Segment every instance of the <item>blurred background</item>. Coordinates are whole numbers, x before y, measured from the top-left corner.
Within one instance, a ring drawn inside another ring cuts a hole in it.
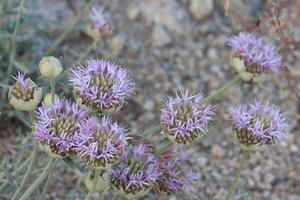
[[[197,181],[191,192],[178,194],[175,199],[224,199],[228,186],[232,182],[234,173],[238,165],[239,148],[231,140],[231,128],[226,109],[233,104],[252,102],[254,98],[268,100],[279,106],[290,123],[290,131],[287,144],[274,146],[261,153],[253,153],[248,161],[241,180],[236,199],[271,199],[300,200],[300,133],[299,129],[300,121],[300,0],[146,0],[93,0],[92,5],[98,8],[103,8],[105,15],[112,21],[113,32],[102,39],[80,63],[91,57],[110,59],[121,65],[127,67],[136,85],[136,93],[114,118],[127,126],[132,133],[138,135],[160,122],[160,109],[163,98],[182,88],[187,88],[191,91],[209,93],[232,79],[235,71],[229,66],[230,50],[226,44],[227,38],[242,31],[254,32],[276,45],[285,62],[285,71],[278,77],[269,77],[267,81],[256,85],[243,84],[233,87],[226,93],[211,102],[216,107],[216,122],[210,128],[210,133],[193,146],[186,148],[186,153],[189,158],[189,163],[197,175]],[[57,90],[58,96],[72,98],[72,92],[67,79],[67,69],[73,67],[80,57],[91,45],[93,41],[86,32],[87,23],[90,23],[89,6],[90,1],[70,0],[63,1],[59,0],[25,0],[18,32],[15,39],[15,58],[11,58],[13,36],[19,4],[18,0],[0,0],[0,88],[1,92],[0,113],[0,141],[1,177],[11,177],[12,184],[14,179],[9,173],[29,155],[32,148],[30,141],[29,117],[25,113],[17,112],[7,102],[7,88],[15,81],[10,77],[20,70],[25,72],[40,86],[44,86],[44,92],[50,91],[48,84],[39,77],[38,63],[54,42],[71,28],[65,37],[49,54],[60,58],[66,71],[58,81]],[[46,199],[82,199],[85,190],[76,177],[67,167],[58,166],[53,175],[52,185]],[[6,189],[5,193],[0,194],[0,199],[9,199],[13,185]],[[153,142],[161,140],[163,136],[158,132],[153,134]],[[13,62],[9,69],[10,58]]]

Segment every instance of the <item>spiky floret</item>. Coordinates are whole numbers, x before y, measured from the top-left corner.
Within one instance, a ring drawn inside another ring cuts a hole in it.
[[[163,132],[173,141],[180,144],[188,144],[193,142],[198,139],[206,133],[208,124],[214,119],[212,117],[213,113],[213,107],[210,105],[205,106],[200,104],[203,98],[203,94],[199,93],[200,94],[190,95],[188,90],[183,90],[178,93],[176,93],[176,97],[168,97],[164,102],[162,110],[161,119],[161,123],[163,126]]]
[[[86,122],[82,124],[80,128],[80,132],[76,136],[76,151],[81,160],[85,161],[89,167],[105,169],[118,162],[120,158],[123,154],[126,146],[129,138],[126,133],[124,128],[120,126],[115,122],[114,122],[108,117],[103,116],[99,119],[95,117],[89,118]]]
[[[144,195],[147,191],[151,189],[162,173],[159,170],[159,164],[158,160],[152,152],[151,148],[145,144],[138,144],[140,145],[132,146],[128,147],[117,165],[113,166],[110,171],[111,175],[111,182],[117,191],[123,195],[131,198],[135,198]]]
[[[40,141],[44,150],[51,155],[59,157],[63,157],[66,156],[74,151],[75,139],[75,135],[80,129],[80,125],[84,122],[84,118],[87,117],[87,112],[77,104],[64,99],[56,99],[53,105],[47,106],[43,104],[41,107],[39,107],[36,113],[35,134],[35,138]]]
[[[264,145],[268,145],[272,144],[276,142],[285,141],[287,137],[285,132],[288,126],[286,120],[280,112],[280,110],[273,105],[268,102],[263,102],[255,100],[254,104],[250,104],[241,106],[231,107],[229,111],[233,124],[234,136],[237,141],[241,144],[243,148],[256,150],[256,147],[261,147]]]
[[[184,191],[191,188],[193,184],[195,177],[191,170],[188,166],[186,162],[187,160],[182,149],[178,149],[180,150],[176,152],[166,152],[160,159],[160,168],[159,168],[162,174],[159,180],[157,181],[155,189],[156,190],[160,193],[163,193],[167,195],[173,195],[177,192],[182,191]]]
[[[283,67],[282,58],[276,50],[275,46],[269,43],[265,42],[260,38],[251,33],[243,32],[238,34],[240,35],[230,37],[228,40],[228,44],[233,50],[239,58],[240,57],[244,62],[247,71],[252,73],[258,75],[264,72],[272,71],[274,74],[278,75]]]
[[[29,78],[25,79],[25,74],[19,71],[16,76],[12,77],[16,80],[16,82],[10,89],[8,95],[9,100],[11,105],[12,105],[17,109],[25,111],[29,111],[35,109],[37,105],[40,101],[42,97],[42,88],[38,88],[36,84]]]
[[[94,59],[90,59],[85,67],[79,66],[72,70],[71,83],[73,87],[75,96],[78,102],[89,108],[92,111],[102,112],[107,111],[112,111],[121,107],[125,101],[126,98],[130,96],[133,92],[134,84],[128,76],[127,70],[116,65],[110,61]]]

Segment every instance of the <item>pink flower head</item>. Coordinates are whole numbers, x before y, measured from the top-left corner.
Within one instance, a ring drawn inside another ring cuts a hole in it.
[[[169,137],[177,143],[181,143],[186,144],[191,143],[205,134],[208,124],[212,121],[213,109],[211,105],[205,106],[200,104],[203,98],[202,94],[189,95],[188,90],[184,90],[179,93],[176,93],[176,97],[170,97],[164,101],[164,104],[162,109],[161,122],[163,126],[163,132]]]
[[[234,52],[244,60],[246,66],[246,70],[250,72],[257,73],[265,72],[269,70],[273,72],[274,74],[278,75],[283,67],[282,57],[277,53],[275,46],[269,43],[264,42],[262,39],[251,33],[243,32],[238,34],[240,35],[230,37],[228,41],[228,45],[232,48]]]
[[[124,154],[121,158],[119,163],[114,166],[110,171],[111,175],[111,181],[114,186],[117,190],[121,191],[126,194],[133,196],[142,194],[149,190],[155,183],[159,178],[161,174],[159,170],[159,164],[158,160],[152,152],[150,148],[145,144],[140,144],[136,146],[131,146],[127,148]]]
[[[35,130],[36,128],[35,136],[36,140],[40,141],[42,145],[48,146],[51,152],[47,152],[61,156],[65,156],[72,152],[75,144],[75,135],[80,131],[80,125],[84,122],[84,118],[87,117],[87,112],[76,104],[64,99],[57,99],[52,106],[47,106],[43,105],[39,107],[36,113],[36,117]]]
[[[103,116],[99,120],[95,117],[89,118],[86,122],[81,125],[80,130],[76,135],[76,143],[75,148],[80,158],[81,159],[87,162],[87,165],[94,168],[100,168],[104,169],[115,163],[119,161],[120,157],[123,155],[124,149],[127,145],[127,140],[130,138],[125,134],[125,129],[121,127],[115,122],[114,122],[108,117]]]
[[[160,178],[157,182],[156,187],[155,189],[159,192],[166,193],[164,194],[170,195],[174,195],[176,192],[183,191],[187,190],[191,188],[194,182],[195,176],[192,172],[190,168],[186,163],[187,159],[184,155],[182,149],[178,149],[180,150],[177,152],[171,152],[171,155],[163,155],[160,159],[160,168],[159,168],[162,174]]]
[[[92,111],[100,112],[111,111],[118,109],[122,106],[128,96],[129,97],[133,92],[134,84],[128,76],[127,70],[116,65],[112,62],[104,60],[90,59],[85,67],[79,66],[72,70],[71,84],[72,84],[77,101],[88,108]]]
[[[277,141],[285,141],[287,138],[285,131],[288,126],[286,120],[282,115],[279,110],[279,109],[272,105],[267,102],[255,101],[255,103],[241,106],[230,107],[229,111],[233,124],[233,128],[235,136],[240,144],[246,146],[261,145],[268,144],[272,144]]]

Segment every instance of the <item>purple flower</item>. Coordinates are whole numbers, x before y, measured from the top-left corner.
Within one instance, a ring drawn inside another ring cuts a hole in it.
[[[91,19],[93,28],[98,29],[100,33],[107,34],[111,33],[112,29],[112,25],[111,21],[107,20],[103,13],[103,9],[102,8],[98,9],[92,6],[90,15]]]
[[[121,158],[119,163],[112,167],[110,171],[111,175],[111,182],[118,191],[126,196],[131,198],[141,196],[145,194],[149,190],[150,190],[155,183],[159,178],[161,174],[159,170],[159,164],[158,160],[152,152],[151,148],[144,144],[140,144],[136,146],[131,146],[127,148],[124,154]]]
[[[160,192],[164,193],[168,195],[172,195],[176,193],[177,192],[186,190],[191,188],[193,184],[195,177],[190,168],[187,166],[186,161],[187,159],[183,154],[182,150],[181,150],[177,152],[171,152],[171,156],[169,152],[161,157],[160,160],[161,163],[159,168],[162,174],[160,179],[157,182],[156,187],[155,189],[159,192]]]
[[[102,112],[107,111],[112,111],[121,108],[125,100],[129,96],[133,93],[134,84],[128,76],[128,73],[126,69],[120,67],[109,61],[94,59],[90,59],[85,67],[79,66],[72,70],[71,84],[73,85],[74,93],[77,100],[79,102],[88,108],[92,111]]]
[[[25,74],[20,72],[19,70],[17,74],[17,75],[13,77],[16,81],[17,86],[20,88],[20,91],[26,93],[30,91],[31,90],[32,90],[32,87],[29,80],[25,80]],[[32,91],[30,92],[34,93]]]
[[[231,107],[229,110],[233,123],[234,137],[243,147],[248,148],[260,147],[263,145],[269,145],[274,143],[277,141],[286,141],[287,137],[285,132],[288,126],[286,121],[280,112],[274,105],[270,105],[269,102],[265,102],[255,101],[256,103],[242,106]]]
[[[127,140],[129,139],[126,134],[124,128],[120,127],[117,123],[112,121],[110,118],[104,116],[99,119],[95,117],[89,118],[86,122],[82,124],[80,128],[80,132],[76,134],[76,144],[75,148],[80,158],[88,163],[86,164],[91,167],[96,168],[106,169],[111,165],[119,161],[120,157],[123,155],[124,149],[127,144]]]
[[[188,90],[184,90],[179,93],[176,93],[176,98],[170,97],[165,100],[162,110],[161,122],[163,126],[163,132],[173,141],[177,143],[189,144],[198,139],[206,133],[207,128],[208,124],[212,121],[213,109],[211,105],[205,106],[201,105],[203,97],[201,93],[193,95],[189,95]]]
[[[239,33],[239,35],[230,37],[228,41],[228,44],[239,57],[243,59],[246,67],[246,71],[256,74],[260,74],[262,72],[266,72],[270,70],[275,74],[278,75],[281,70],[283,65],[282,58],[278,53],[275,48],[275,46],[269,43],[264,42],[262,39],[251,33],[243,32],[245,33]]]
[[[45,151],[51,155],[55,155],[59,157],[63,157],[73,152],[75,143],[75,135],[78,131],[79,133],[80,125],[84,122],[84,118],[87,117],[87,112],[76,104],[64,99],[57,99],[52,106],[47,106],[43,105],[39,107],[36,113],[36,120],[35,127],[36,131],[35,134],[35,138],[40,141]]]

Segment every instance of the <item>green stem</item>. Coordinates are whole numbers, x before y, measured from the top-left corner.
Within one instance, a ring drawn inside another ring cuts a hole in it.
[[[21,16],[24,6],[24,4],[25,0],[21,0],[18,8],[18,12],[17,13],[15,26],[12,38],[11,39],[11,48],[9,58],[9,62],[8,67],[6,73],[6,78],[4,82],[4,86],[5,85],[8,83],[8,79],[10,76],[13,67],[14,59],[15,61],[16,47],[16,39],[20,24],[20,20]],[[3,88],[2,97],[2,102],[6,96],[5,94],[7,90],[6,88]]]
[[[18,197],[23,188],[29,179],[33,169],[36,163],[38,152],[38,146],[36,143],[34,149],[29,166],[22,180],[20,185],[15,192],[12,198],[12,200],[14,200],[18,199]]]
[[[240,165],[237,171],[236,172],[234,181],[231,186],[229,191],[225,199],[226,200],[231,200],[232,198],[232,196],[236,189],[237,188],[241,173],[244,167],[246,160],[246,159],[248,155],[248,151],[242,150],[241,149],[242,158],[240,162]]]
[[[166,137],[160,146],[158,146],[157,151],[158,156],[159,155],[163,153],[167,149],[171,146],[172,146],[173,143],[167,138]]]
[[[14,177],[19,175],[30,161],[31,161],[32,155],[26,159],[16,170],[12,172],[12,176],[14,176]],[[9,182],[7,181],[6,181],[1,185],[0,190],[0,192],[7,186]]]
[[[84,15],[86,11],[92,4],[95,0],[90,0],[82,10],[77,16],[71,24],[63,33],[46,51],[45,55],[48,55],[52,53],[66,37],[75,27],[77,25]]]
[[[95,176],[92,183],[92,186],[89,192],[85,198],[84,200],[90,200],[92,196],[92,194],[95,190],[97,185],[98,179],[99,181],[99,177],[101,173],[100,169],[99,171],[98,169],[95,173]]]
[[[48,189],[50,185],[52,178],[52,176],[51,171],[47,178],[47,180],[45,184],[44,188],[41,195],[39,199],[43,200],[44,198],[45,200],[45,197],[48,191]]]
[[[51,79],[50,81],[51,91],[51,101],[53,105],[55,98],[55,79]]]
[[[48,162],[42,173],[40,175],[35,181],[23,194],[19,199],[20,200],[25,200],[30,196],[32,192],[40,186],[40,185],[45,179],[51,171],[54,166],[55,168],[56,160],[55,158],[51,158]]]
[[[227,83],[222,87],[216,90],[215,90],[209,95],[201,101],[204,103],[207,103],[208,102],[215,97],[226,91],[230,88],[236,84],[241,81],[241,80],[240,76],[237,75],[234,79]]]
[[[78,64],[82,62],[87,56],[91,51],[97,47],[98,41],[93,41],[93,42],[81,55],[80,53],[80,57],[75,61],[75,64]]]
[[[16,22],[12,38],[11,43],[11,52],[9,58],[9,62],[7,72],[6,74],[8,78],[11,73],[15,56],[16,50],[16,37],[19,29],[20,21],[21,16],[24,5],[25,0],[21,0],[18,8],[18,12],[16,18]]]

